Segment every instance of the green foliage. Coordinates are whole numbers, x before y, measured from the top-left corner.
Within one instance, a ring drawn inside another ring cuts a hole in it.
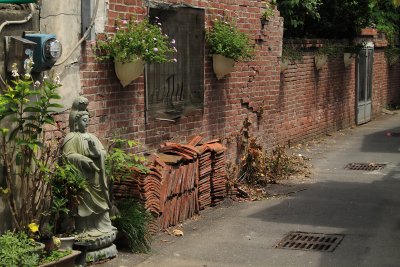
[[[206,40],[209,45],[211,54],[220,54],[228,58],[238,61],[251,60],[254,56],[254,49],[251,43],[251,39],[244,33],[240,31],[234,26],[232,21],[224,20],[215,20],[212,27],[208,31],[206,35]]]
[[[303,60],[303,53],[301,49],[297,47],[288,45],[284,45],[283,48],[282,53],[282,57],[283,61],[285,59],[291,62],[296,62],[294,61],[302,62]]]
[[[149,212],[145,210],[143,206],[138,203],[134,200],[129,200],[129,199],[122,202],[116,204],[120,213],[113,222],[113,224],[118,230],[126,240],[129,249],[133,252],[147,253],[150,249],[151,236],[148,230],[149,223],[152,221],[153,217]]]
[[[329,57],[336,57],[342,54],[344,50],[344,47],[345,46],[328,42],[323,44],[322,45],[320,48],[319,47],[316,53],[318,55],[325,55]]]
[[[385,34],[390,46],[395,46],[395,36],[399,33],[400,15],[400,9],[393,6],[393,2],[387,0],[385,1],[377,1],[373,3],[371,10],[372,15],[371,22],[375,24],[377,29]]]
[[[285,34],[286,37],[297,37],[326,38],[337,39],[346,38],[351,39],[358,35],[361,29],[367,27],[375,27],[379,30],[385,33],[390,43],[394,43],[394,36],[398,33],[399,29],[400,17],[399,8],[396,4],[398,0],[327,0],[323,1],[317,0],[308,0],[304,1],[294,0],[278,0],[278,8],[281,14],[284,18]]]
[[[31,239],[23,232],[15,233],[8,231],[0,236],[0,267],[28,267],[37,266],[39,261],[39,254],[35,253],[36,243]]]
[[[64,257],[69,255],[73,252],[70,250],[54,250],[50,252],[48,256],[44,257],[40,262],[41,265],[44,264],[52,262],[59,260]]]
[[[285,30],[294,31],[301,29],[306,23],[310,19],[314,19],[318,20],[320,17],[318,10],[323,1],[320,0],[277,0],[278,8],[281,14],[285,18],[284,23]]]
[[[271,0],[273,1],[267,2],[265,4],[265,9],[263,13],[262,14],[261,19],[264,20],[268,21],[269,19],[275,15],[275,11],[274,11],[276,4],[276,0]]]
[[[387,46],[384,51],[385,57],[387,61],[387,63],[391,66],[395,64],[398,60],[400,56],[400,48],[392,46]]]
[[[173,62],[177,60],[173,57],[176,52],[175,44],[175,40],[170,40],[168,36],[162,33],[161,27],[161,23],[156,20],[154,24],[147,19],[139,21],[131,19],[129,20],[117,20],[116,34],[111,35],[105,34],[104,39],[97,40],[95,48],[97,59],[102,60],[106,60],[110,59],[127,63],[139,58],[147,62],[154,62],[158,63],[165,62]]]
[[[53,219],[54,227],[54,233],[58,233],[59,219],[63,219],[60,215],[64,214],[67,215],[75,216],[77,212],[77,208],[83,196],[84,192],[88,186],[88,183],[86,179],[76,167],[72,164],[68,162],[65,162],[61,165],[57,165],[52,176],[50,180],[52,195],[52,199],[51,214]],[[68,231],[72,231],[72,229],[67,229]],[[71,225],[70,228],[74,228]]]
[[[21,78],[14,63],[12,72],[13,78],[12,85],[7,85],[0,95],[0,122],[8,126],[1,130],[1,140],[0,153],[4,169],[4,173],[8,190],[7,198],[12,217],[13,226],[21,231],[32,221],[40,222],[44,212],[48,207],[46,202],[48,198],[49,191],[46,181],[54,165],[57,155],[58,144],[53,144],[54,140],[49,140],[45,138],[44,130],[48,125],[55,124],[52,115],[61,105],[54,102],[60,98],[56,89],[60,87],[59,78],[52,79],[44,78],[42,82],[33,82],[30,73],[32,62],[30,60],[26,66],[26,72]],[[21,198],[25,201],[17,201]]]
[[[141,173],[146,173],[150,170],[143,164],[146,162],[146,158],[140,155],[134,154],[128,151],[139,145],[138,141],[114,138],[109,146],[107,155],[105,163],[106,167],[106,175],[112,180],[119,179],[123,179],[131,175],[131,171],[137,171]]]

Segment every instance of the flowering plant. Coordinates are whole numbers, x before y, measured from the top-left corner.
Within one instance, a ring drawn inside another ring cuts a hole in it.
[[[234,26],[232,22],[226,20],[218,20],[216,19],[212,27],[207,31],[206,38],[208,43],[210,47],[210,52],[213,54],[220,54],[224,56],[232,59],[236,61],[241,61],[251,59],[253,58],[254,50],[251,44],[250,38],[244,33],[240,31]]]
[[[51,139],[45,136],[46,127],[55,123],[52,113],[62,106],[54,101],[60,98],[56,90],[60,85],[58,76],[54,79],[44,78],[41,82],[33,80],[30,74],[34,62],[30,58],[25,65],[25,73],[20,75],[14,63],[12,73],[12,85],[7,85],[0,95],[0,120],[2,124],[0,128],[0,150],[1,160],[4,167],[3,171],[6,187],[0,189],[0,193],[5,195],[11,214],[14,229],[22,230],[33,221],[41,222],[45,213],[50,207],[50,186],[48,186],[48,180],[57,160],[59,140]]]
[[[130,62],[140,57],[143,61],[160,63],[163,62],[173,62],[177,60],[173,56],[175,52],[177,52],[174,39],[170,40],[169,36],[162,33],[161,24],[156,16],[156,23],[152,24],[147,18],[141,21],[131,19],[129,20],[117,20],[117,25],[115,34],[111,36],[105,33],[104,39],[98,39],[96,43],[95,50],[96,55],[99,60],[106,60],[111,59],[125,63]]]

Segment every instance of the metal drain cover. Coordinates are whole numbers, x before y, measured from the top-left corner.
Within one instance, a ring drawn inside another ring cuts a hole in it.
[[[386,165],[387,164],[369,163],[350,163],[346,165],[345,169],[354,170],[362,170],[367,171],[382,170]]]
[[[340,243],[344,237],[344,235],[338,234],[309,233],[303,232],[294,231],[287,234],[275,247],[278,248],[284,249],[305,250],[314,251],[331,252],[335,250]]]

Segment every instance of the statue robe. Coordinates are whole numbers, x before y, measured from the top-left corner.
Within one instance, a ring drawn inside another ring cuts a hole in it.
[[[109,217],[110,202],[109,197],[106,175],[105,174],[105,158],[106,152],[100,141],[93,135],[89,133],[72,132],[66,135],[62,148],[64,157],[78,168],[82,174],[88,180],[88,186],[78,207],[78,217],[76,221],[76,227],[78,232],[84,232],[92,236],[98,236],[104,233],[107,233],[115,229],[111,224]],[[98,150],[99,157],[95,158],[90,156],[88,140],[92,140],[95,144],[96,149]],[[96,171],[91,168],[86,167],[88,162],[93,162],[100,171]]]

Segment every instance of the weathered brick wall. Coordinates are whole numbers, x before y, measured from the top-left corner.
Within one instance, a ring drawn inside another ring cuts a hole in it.
[[[102,138],[106,138],[118,131],[126,138],[133,138],[143,143],[150,150],[156,148],[160,142],[170,140],[185,142],[192,135],[199,134],[208,139],[223,138],[239,131],[245,118],[250,117],[254,122],[261,107],[265,110],[274,109],[276,104],[274,96],[279,92],[279,70],[278,57],[281,53],[281,46],[283,29],[281,18],[277,16],[262,30],[259,18],[263,10],[264,2],[252,1],[191,1],[184,2],[197,8],[204,8],[206,16],[205,28],[211,25],[211,21],[219,16],[223,15],[236,18],[239,29],[249,34],[256,44],[257,55],[254,61],[236,64],[235,72],[228,77],[218,81],[213,73],[212,62],[206,47],[205,70],[205,97],[204,108],[184,115],[174,123],[162,121],[149,121],[145,124],[145,104],[144,77],[140,78],[126,88],[122,88],[115,76],[112,63],[102,63],[96,62],[91,49],[92,44],[87,44],[81,62],[82,93],[89,98],[92,115],[92,125],[89,130],[94,132]],[[131,15],[142,17],[146,10],[141,1],[110,1],[107,28],[109,32],[114,31],[114,20],[119,17],[128,19]],[[261,125],[257,125],[258,133],[273,132],[272,124],[266,118]],[[167,1],[172,4],[177,1]]]
[[[235,71],[222,80],[217,80],[212,69],[212,61],[206,46],[204,108],[184,115],[175,122],[145,120],[145,95],[144,78],[141,77],[123,89],[115,76],[113,64],[96,62],[91,49],[92,42],[86,45],[81,62],[82,93],[89,98],[92,115],[92,124],[90,130],[105,140],[117,132],[126,138],[136,139],[145,145],[144,150],[153,151],[161,142],[170,140],[185,143],[192,135],[200,134],[206,139],[235,137],[239,132],[246,117],[252,122],[251,131],[265,147],[270,148],[274,145],[292,143],[353,125],[355,121],[356,62],[345,68],[342,57],[331,58],[326,66],[319,72],[315,70],[313,52],[307,52],[302,63],[291,64],[288,70],[281,74],[279,64],[282,45],[283,21],[278,15],[262,30],[259,19],[262,12],[263,2],[254,0],[236,1],[183,1],[187,4],[205,9],[206,19],[205,27],[208,27],[216,16],[224,14],[236,18],[239,28],[250,35],[255,43],[257,54],[253,61],[235,64]],[[398,101],[399,70],[397,65],[388,69],[382,51],[377,51],[375,58],[373,105],[374,116],[379,115],[381,108],[392,100]],[[107,31],[114,32],[114,21],[117,17],[144,16],[147,11],[143,1],[125,0],[111,0],[109,5]],[[236,145],[229,146],[228,156],[234,158]],[[178,1],[163,1],[171,4]]]
[[[289,69],[282,73],[280,90],[278,98],[276,121],[276,132],[279,143],[288,143],[295,142],[329,132],[347,127],[355,123],[355,62],[345,68],[342,55],[335,58],[328,58],[327,64],[318,72],[314,65],[314,52],[308,52],[304,54],[303,62],[299,62],[289,65]]]
[[[383,48],[376,48],[374,54],[373,86],[373,112],[376,116],[381,112],[382,108],[387,108],[389,104],[395,106],[400,104],[400,66],[399,62],[391,66],[388,65],[385,57]]]

